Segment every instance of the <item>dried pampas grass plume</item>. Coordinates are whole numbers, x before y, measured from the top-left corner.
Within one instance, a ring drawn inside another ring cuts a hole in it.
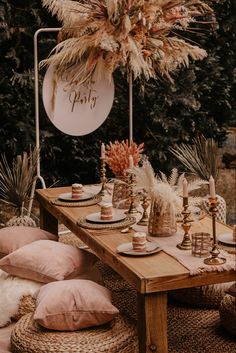
[[[147,80],[151,78],[155,78],[160,75],[172,81],[171,74],[177,67],[189,65],[189,59],[196,60],[201,60],[208,55],[205,50],[200,48],[184,37],[184,33],[197,31],[197,18],[202,18],[213,14],[213,10],[202,0],[92,0],[88,1],[82,0],[75,1],[67,0],[43,0],[43,5],[62,22],[62,28],[58,37],[58,44],[47,59],[43,61],[42,65],[55,65],[57,74],[60,79],[65,72],[69,75],[70,85],[75,82],[79,84],[90,80],[95,71],[103,72],[103,77],[110,80],[115,69],[119,66],[128,67],[134,78],[143,77]]]

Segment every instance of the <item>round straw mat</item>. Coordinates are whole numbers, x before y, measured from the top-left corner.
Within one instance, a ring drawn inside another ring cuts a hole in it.
[[[77,224],[81,227],[93,230],[107,229],[111,230],[114,229],[118,229],[127,227],[136,223],[136,218],[132,216],[128,216],[122,221],[111,223],[105,223],[107,224],[101,223],[96,223],[88,222],[86,219],[86,217],[84,217],[79,220],[78,220]]]
[[[26,314],[34,312],[36,304],[36,299],[34,298],[30,295],[23,295],[20,300],[20,301],[17,313],[11,318],[15,321],[18,321],[20,318]]]
[[[230,295],[225,295],[222,301],[219,309],[221,322],[222,324],[228,332],[235,336],[236,336],[236,298]]]
[[[112,322],[112,323],[94,328],[70,332],[63,332],[48,330],[43,328],[34,321],[32,314],[27,314],[17,322],[12,332],[11,338],[12,352],[15,353],[67,353],[95,353],[99,352],[108,353],[138,353],[138,340],[135,326],[132,324],[125,318],[119,315]]]
[[[58,206],[69,207],[82,207],[94,205],[98,203],[102,200],[102,197],[98,195],[95,195],[94,197],[88,200],[84,201],[70,202],[62,201],[58,199],[55,199],[50,202]]]
[[[172,291],[169,292],[169,297],[174,300],[189,306],[195,307],[214,308],[218,308],[222,299],[225,296],[226,292],[232,284],[234,282],[229,282],[225,283],[204,286],[189,288]]]

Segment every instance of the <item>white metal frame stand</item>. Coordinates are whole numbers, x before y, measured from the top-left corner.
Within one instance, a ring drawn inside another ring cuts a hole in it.
[[[40,142],[39,111],[39,79],[38,56],[38,34],[45,32],[59,32],[62,28],[41,28],[36,31],[34,35],[34,72],[35,104],[35,117],[36,143],[36,147],[38,151],[38,156],[36,174],[31,190],[29,206],[27,215],[30,216],[32,207],[33,199],[37,181],[38,180],[41,182],[42,188],[46,188],[45,181],[41,175],[40,166]],[[129,74],[129,143],[133,142],[133,98],[132,71]]]
[[[61,28],[41,28],[36,31],[34,35],[34,80],[35,102],[35,125],[36,139],[35,141],[36,147],[38,151],[38,156],[36,172],[36,176],[34,179],[31,190],[30,199],[27,215],[30,216],[32,207],[33,199],[37,181],[39,180],[41,183],[42,188],[46,188],[45,182],[42,176],[41,177],[40,164],[40,140],[39,113],[39,79],[38,56],[38,35],[43,32],[56,32],[60,31]]]

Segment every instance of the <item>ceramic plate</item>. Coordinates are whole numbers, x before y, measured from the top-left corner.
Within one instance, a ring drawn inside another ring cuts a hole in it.
[[[69,202],[67,201],[75,202],[88,200],[93,198],[94,196],[94,194],[88,193],[84,193],[78,198],[72,198],[72,194],[71,192],[69,193],[64,193],[59,195],[58,198],[59,200]]]
[[[93,213],[86,216],[86,220],[89,222],[96,223],[111,223],[123,221],[126,217],[126,213],[125,215],[124,212],[113,212],[113,216],[112,219],[108,220],[102,220],[101,217],[101,213],[99,212],[97,213]]]
[[[236,246],[236,242],[233,241],[233,237],[232,233],[225,233],[218,236],[218,241],[220,241],[220,242],[228,245],[232,245]]]
[[[133,247],[132,242],[128,242],[130,243],[126,243],[120,244],[117,248],[117,252],[123,254],[134,256],[144,256],[159,252],[160,251],[163,249],[155,242],[147,242],[146,247],[146,251],[142,252],[138,252],[133,250]]]

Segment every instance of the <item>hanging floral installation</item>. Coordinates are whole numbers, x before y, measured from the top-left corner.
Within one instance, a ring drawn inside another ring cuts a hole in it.
[[[56,76],[60,79],[66,73],[68,82],[79,84],[89,82],[95,71],[98,79],[103,78],[110,80],[115,69],[119,66],[127,67],[135,79],[140,78],[148,79],[160,76],[166,77],[173,82],[171,74],[177,67],[189,65],[189,59],[200,60],[207,56],[206,51],[185,37],[184,33],[197,31],[195,24],[202,24],[204,17],[213,15],[213,11],[204,1],[198,0],[84,0],[73,1],[68,0],[43,0],[43,5],[62,22],[62,28],[58,37],[58,43],[48,58],[41,63],[45,65],[54,64]]]

